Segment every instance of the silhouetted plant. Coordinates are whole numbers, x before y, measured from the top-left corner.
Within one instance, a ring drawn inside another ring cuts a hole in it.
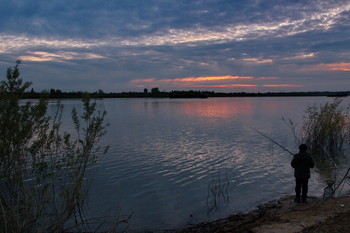
[[[212,171],[211,174],[211,179],[208,185],[208,188],[206,202],[207,206],[208,214],[214,210],[220,208],[221,202],[222,200],[224,204],[228,204],[229,202],[228,187],[229,189],[229,181],[227,172],[226,170],[225,177],[222,177],[220,171]]]
[[[285,120],[290,127],[298,143],[306,143],[315,160],[320,163],[327,161],[335,165],[337,157],[348,155],[350,144],[350,123],[349,106],[344,106],[342,103],[343,100],[339,98],[335,98],[333,102],[322,104],[318,106],[316,104],[307,108],[305,112],[306,114],[303,119],[302,125],[299,130],[292,120],[287,121]]]
[[[322,105],[309,107],[306,111],[307,115],[304,119],[302,127],[302,138],[310,147],[312,154],[325,157],[329,156],[333,159],[338,156],[344,155],[344,150],[348,148],[350,142],[349,139],[349,130],[350,128],[349,123],[350,119],[349,114],[349,107],[342,107],[342,99],[337,98],[331,103],[326,103]]]
[[[29,232],[63,232],[68,222],[75,224],[84,221],[78,217],[87,191],[85,175],[87,167],[96,161],[96,156],[100,153],[106,153],[108,148],[101,148],[98,143],[106,132],[107,123],[105,119],[106,111],[96,111],[96,103],[92,103],[87,96],[83,100],[84,111],[81,117],[73,108],[72,118],[76,134],[60,131],[63,106],[59,102],[56,114],[52,117],[47,116],[48,100],[42,97],[37,103],[24,102],[19,99],[30,86],[31,82],[24,82],[20,77],[19,67],[21,61],[17,61],[15,66],[8,68],[7,73],[7,80],[0,83],[0,222],[0,232],[6,233]]]

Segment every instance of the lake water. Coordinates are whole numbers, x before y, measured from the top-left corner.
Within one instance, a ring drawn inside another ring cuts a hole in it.
[[[306,107],[332,100],[332,98],[322,97],[265,97],[263,98],[218,98],[196,99],[106,99],[97,101],[99,107],[106,109],[110,126],[103,143],[111,146],[108,154],[101,158],[96,166],[89,170],[89,175],[92,179],[88,200],[90,216],[118,216],[122,218],[132,213],[132,217],[129,222],[129,231],[134,232],[154,231],[184,227],[189,224],[226,217],[231,214],[252,209],[258,205],[278,198],[284,195],[294,194],[294,185],[293,170],[290,166],[291,155],[254,131],[252,127],[266,134],[293,152],[297,152],[297,144],[289,127],[281,118],[291,119],[300,126]],[[314,168],[309,186],[309,195],[321,196],[326,185],[318,172]],[[81,108],[81,102],[77,100],[63,100],[66,111],[73,107]],[[69,130],[70,125],[65,122],[64,127]],[[66,112],[62,121],[67,122]]]

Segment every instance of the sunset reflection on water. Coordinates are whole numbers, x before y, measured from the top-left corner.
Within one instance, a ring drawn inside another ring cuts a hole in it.
[[[250,98],[245,99],[243,98],[229,98],[225,99],[215,98],[210,99],[196,102],[185,102],[181,103],[181,107],[179,109],[184,115],[188,115],[202,118],[215,119],[225,119],[236,118],[242,120],[248,120],[251,118],[266,116],[275,116],[279,114],[283,108],[287,109],[289,107],[287,105],[283,106],[280,102],[269,101],[265,102],[260,102],[254,101]]]
[[[135,213],[130,221],[132,232],[142,231],[149,227],[156,230],[183,226],[190,221],[197,223],[211,218],[218,219],[236,211],[244,211],[283,195],[293,192],[290,156],[254,131],[253,127],[265,133],[292,151],[296,149],[293,136],[281,117],[290,118],[299,124],[304,111],[309,106],[330,100],[325,97],[281,98],[248,98],[170,99],[147,98],[133,99],[105,99],[98,102],[98,107],[107,111],[107,117],[110,125],[103,143],[110,146],[108,154],[99,160],[94,170],[90,170],[94,181],[90,193],[90,206],[93,213],[102,216],[108,211],[120,209],[122,213]],[[218,180],[228,185],[225,194],[228,201],[208,215],[207,208],[208,188]],[[70,108],[77,107],[78,111],[83,110],[79,100],[65,100],[64,123],[69,119]],[[323,187],[315,173],[310,181],[310,193],[315,196]],[[73,126],[68,124],[62,127],[68,130]],[[194,218],[188,219],[191,214]]]
[[[252,114],[254,105],[252,102],[247,102],[223,101],[214,101],[208,100],[210,101],[204,101],[198,102],[194,104],[190,102],[183,102],[181,110],[185,113],[183,114],[198,116],[198,117],[217,118],[227,118],[239,115],[248,115]]]

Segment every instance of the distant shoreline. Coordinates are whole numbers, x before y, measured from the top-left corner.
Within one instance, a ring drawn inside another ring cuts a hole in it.
[[[44,96],[50,99],[61,99],[82,98],[86,93],[92,98],[200,98],[223,97],[309,97],[316,96],[339,97],[346,97],[350,95],[350,91],[341,91],[333,92],[329,91],[309,92],[276,92],[254,93],[241,92],[225,93],[205,91],[182,91],[160,92],[161,91],[153,92],[132,92],[110,93],[105,93],[101,91],[97,92],[63,92],[59,90],[50,89],[52,90],[50,92],[42,93],[32,91],[24,93],[24,95],[20,98],[27,99],[36,99],[40,98]]]

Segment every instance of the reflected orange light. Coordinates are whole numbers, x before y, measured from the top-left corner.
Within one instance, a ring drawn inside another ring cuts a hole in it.
[[[254,110],[254,104],[251,102],[247,102],[225,101],[212,101],[214,102],[207,101],[202,102],[195,102],[197,103],[190,102],[186,102],[182,103],[182,110],[185,114],[189,115],[193,115],[205,118],[205,120],[214,121],[220,119],[228,118],[233,117],[240,115],[247,115],[247,116],[251,115]]]
[[[219,123],[223,120],[228,119],[243,119],[248,120],[249,118],[256,117],[263,115],[262,113],[267,114],[271,116],[275,116],[281,114],[281,102],[277,101],[255,101],[254,99],[246,98],[236,100],[229,98],[227,100],[223,99],[218,100],[214,98],[215,99],[208,99],[194,102],[190,101],[179,102],[181,108],[178,110],[187,115],[199,117],[199,119],[206,121],[209,123]],[[283,108],[287,108],[287,107],[283,105]]]

